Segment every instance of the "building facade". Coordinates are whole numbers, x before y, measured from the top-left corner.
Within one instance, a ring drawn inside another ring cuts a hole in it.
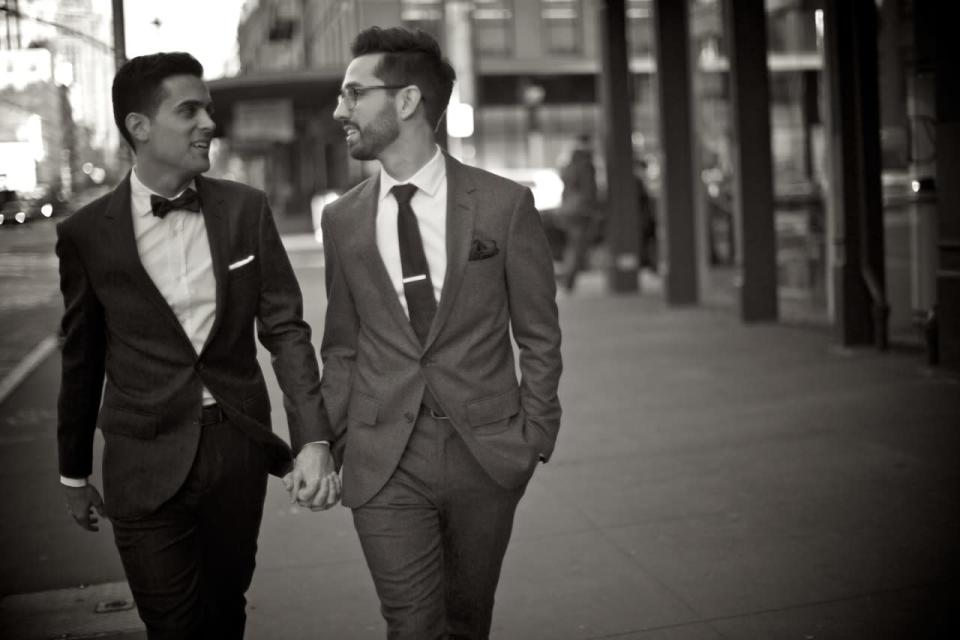
[[[39,116],[44,138],[52,142],[39,167],[38,181],[41,186],[68,195],[75,188],[88,186],[89,178],[81,167],[99,167],[102,176],[104,167],[115,169],[119,135],[114,124],[111,109],[110,85],[114,70],[110,16],[95,7],[92,0],[19,0],[5,3],[0,14],[0,87],[5,93],[8,108],[2,124],[6,131],[19,129],[18,118]],[[30,82],[38,85],[28,89],[24,84],[25,70],[32,68]],[[50,94],[38,102],[34,97],[39,93]],[[43,57],[47,62],[36,64],[37,56]]]
[[[247,164],[260,163],[259,178],[278,200],[291,205],[281,216],[309,227],[309,202],[319,193],[346,189],[374,169],[348,159],[340,130],[331,119],[339,81],[350,58],[349,43],[354,34],[370,25],[417,27],[433,33],[453,62],[473,115],[469,132],[440,141],[464,161],[509,175],[559,168],[579,134],[589,134],[596,143],[601,192],[606,174],[602,150],[612,137],[629,135],[634,157],[622,161],[644,160],[646,186],[657,195],[664,150],[661,146],[654,15],[656,0],[625,0],[623,27],[627,39],[632,131],[606,131],[601,101],[603,0],[261,0],[251,3],[239,32],[242,75],[213,90],[240,102],[274,96],[292,96],[292,106],[262,113],[285,113],[296,133],[290,140],[274,140],[247,157]],[[769,77],[771,153],[777,292],[780,318],[828,325],[842,315],[842,297],[830,272],[843,256],[830,158],[829,70],[825,68],[824,1],[766,0],[766,56]],[[930,233],[916,188],[933,162],[924,151],[924,112],[933,108],[927,79],[910,66],[917,46],[909,0],[884,0],[878,30],[880,105],[883,157],[883,226],[887,228],[885,264],[890,332],[897,341],[919,344],[923,336],[916,319],[928,314],[934,302]],[[694,154],[701,297],[707,302],[735,303],[743,258],[742,221],[734,189],[736,141],[731,133],[731,79],[724,3],[719,0],[689,0],[689,36],[695,149]],[[263,88],[268,74],[286,87]],[[236,114],[224,116],[224,131],[229,129]],[[251,90],[244,95],[244,76]],[[661,224],[670,212],[660,211]]]

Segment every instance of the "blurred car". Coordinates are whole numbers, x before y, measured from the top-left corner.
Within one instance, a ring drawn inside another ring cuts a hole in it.
[[[0,191],[0,226],[11,227],[22,225],[32,221],[50,218],[67,213],[68,209],[67,204],[54,191],[47,189],[41,189],[29,194],[21,194],[11,190]]]
[[[546,211],[555,209],[560,206],[563,190],[563,183],[557,171],[550,168],[486,168],[491,172],[530,188],[533,194],[536,208],[542,213]]]
[[[563,183],[558,172],[551,168],[492,168],[488,167],[487,170],[518,183],[531,189],[534,197],[534,203],[541,215],[553,258],[558,261],[562,259],[567,234],[558,212],[562,200],[563,188]]]
[[[32,216],[28,216],[28,208],[15,191],[5,189],[0,192],[0,226],[9,228],[27,222]]]

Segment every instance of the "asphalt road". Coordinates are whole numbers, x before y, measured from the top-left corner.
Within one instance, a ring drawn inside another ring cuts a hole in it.
[[[16,226],[5,224],[0,228],[0,380],[4,379],[24,357],[44,338],[55,333],[63,308],[58,286],[58,264],[54,249],[56,239],[55,220],[44,219]]]

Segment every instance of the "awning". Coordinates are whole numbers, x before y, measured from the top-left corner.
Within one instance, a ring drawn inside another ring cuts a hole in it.
[[[217,124],[217,136],[225,135],[232,120],[235,106],[239,102],[287,99],[292,101],[294,109],[333,108],[343,75],[342,68],[289,71],[262,72],[212,80],[207,82],[215,108],[214,120]]]

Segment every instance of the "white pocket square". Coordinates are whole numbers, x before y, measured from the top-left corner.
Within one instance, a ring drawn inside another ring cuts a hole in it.
[[[251,263],[255,258],[254,254],[249,256],[231,264],[228,266],[228,270],[231,271],[237,269]]]

